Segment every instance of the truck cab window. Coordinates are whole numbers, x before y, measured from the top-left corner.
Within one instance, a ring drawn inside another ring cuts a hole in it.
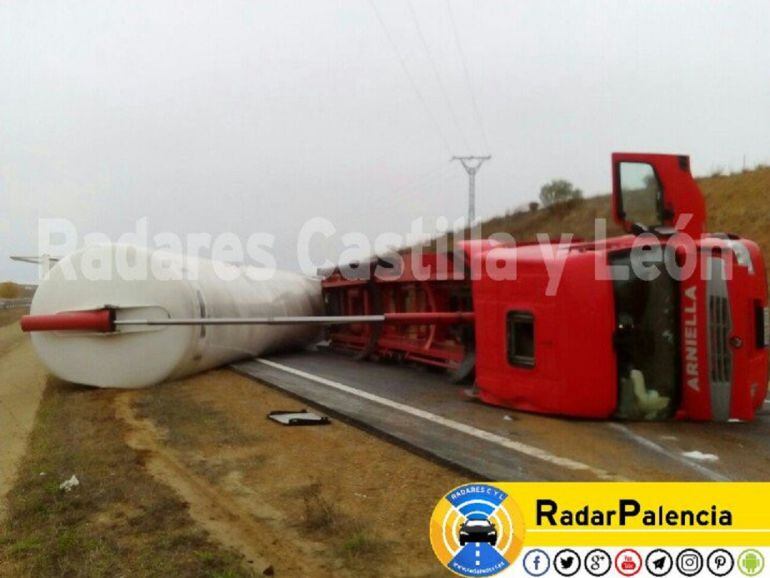
[[[507,316],[508,359],[510,364],[517,366],[530,368],[535,366],[534,317],[530,312],[510,311]]]
[[[650,227],[662,225],[663,221],[661,213],[662,191],[653,167],[647,163],[631,162],[623,162],[619,164],[622,213],[625,220],[631,223],[637,223]]]

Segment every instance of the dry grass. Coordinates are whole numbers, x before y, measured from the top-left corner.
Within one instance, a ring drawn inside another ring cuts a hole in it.
[[[622,230],[611,218],[609,195],[575,200],[548,208],[543,208],[532,211],[508,214],[490,219],[481,224],[481,237],[485,238],[502,233],[513,236],[517,243],[536,240],[538,234],[545,234],[557,240],[562,233],[571,233],[574,240],[593,240],[597,234],[596,225],[597,219],[604,219],[602,226],[607,228],[598,231],[598,235],[611,236],[622,234]],[[468,234],[466,230],[452,241],[459,241],[463,234],[466,238]],[[437,245],[434,241],[433,248]]]
[[[272,409],[294,407],[297,401],[222,369],[131,394],[78,387],[52,380],[44,397],[20,475],[11,494],[8,523],[0,529],[0,576],[244,576],[243,557],[215,544],[215,539],[237,547],[238,539],[247,537],[281,576],[440,576],[444,571],[435,561],[424,526],[438,497],[468,479],[340,422],[324,428],[285,428],[265,418]],[[158,470],[158,451],[131,449],[124,440],[144,438],[145,433],[114,414],[128,396],[135,413],[152,422],[159,446],[188,472],[176,471],[177,481]],[[58,490],[59,483],[75,473],[82,485],[67,495]],[[195,488],[216,489],[218,502],[206,491],[195,501],[185,492]],[[244,526],[259,528],[256,534],[244,533]],[[220,524],[216,532],[204,519]],[[230,517],[236,509],[242,516]]]
[[[312,483],[302,494],[304,509],[302,521],[303,529],[313,535],[322,535],[333,543],[333,548],[336,555],[345,561],[347,567],[363,569],[384,556],[389,552],[389,543],[381,538],[369,524],[345,513],[333,501],[324,495],[322,483]]]
[[[18,482],[9,495],[9,518],[0,532],[0,575],[93,577],[121,575],[144,576],[249,576],[242,568],[240,558],[214,544],[190,519],[186,506],[170,489],[156,482],[140,466],[144,457],[123,444],[123,426],[115,419],[112,402],[113,392],[76,387],[51,379],[42,401],[26,455],[20,469]],[[74,474],[78,476],[81,485],[67,494],[59,489],[59,483]]]
[[[770,167],[761,167],[757,169],[727,176],[699,179],[698,182],[706,198],[709,220],[709,230],[716,232],[732,232],[757,242],[761,248],[767,263],[770,252]]]
[[[341,514],[336,505],[321,494],[321,486],[318,482],[309,486],[307,490],[302,496],[304,506],[303,519],[303,525],[305,529],[312,531],[327,531],[331,530],[341,522]]]
[[[542,209],[532,212],[494,218],[482,224],[482,236],[486,238],[495,233],[503,232],[513,235],[518,242],[534,240],[538,233],[545,233],[554,238],[558,238],[561,233],[572,233],[577,239],[593,239],[596,233],[595,224],[596,219],[605,219],[607,228],[606,235],[610,236],[623,233],[621,229],[612,220],[608,195],[573,201],[552,207]]]
[[[155,387],[153,395],[140,397],[136,403],[137,416],[144,418],[150,418],[166,432],[166,441],[178,448],[195,447],[204,443],[222,446],[245,445],[257,441],[255,436],[245,434],[234,419],[209,406],[201,404],[191,399],[183,385],[179,382]]]
[[[317,558],[312,563],[319,576],[388,575],[381,564],[390,564],[396,546],[377,521],[380,511],[369,509],[368,497],[353,497],[354,507],[340,495],[351,493],[341,490],[339,473],[322,475],[309,453],[329,456],[330,448],[323,445],[333,441],[334,469],[344,467],[338,443],[348,446],[350,433],[335,432],[341,425],[330,428],[284,428],[264,418],[269,408],[284,406],[286,399],[276,399],[274,393],[257,389],[249,382],[245,390],[236,389],[232,381],[212,382],[217,371],[156,388],[136,398],[133,406],[141,416],[162,427],[168,447],[173,449],[191,470],[201,475],[222,491],[224,497],[247,501],[246,509],[259,519],[276,573],[287,571],[285,556],[297,556],[296,546],[289,552],[284,550],[284,543],[311,544]],[[229,398],[239,412],[223,411],[219,405]],[[362,471],[355,485],[374,483]],[[270,401],[260,401],[261,395],[269,395]],[[266,510],[259,503],[267,501]]]

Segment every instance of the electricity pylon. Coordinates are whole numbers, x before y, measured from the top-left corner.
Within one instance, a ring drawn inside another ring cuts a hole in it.
[[[486,161],[491,159],[491,156],[453,156],[450,162],[459,160],[465,169],[469,177],[468,215],[467,227],[473,226],[475,219],[475,177],[482,164]]]

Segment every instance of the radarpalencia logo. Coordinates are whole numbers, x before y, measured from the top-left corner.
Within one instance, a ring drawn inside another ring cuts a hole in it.
[[[644,506],[636,499],[620,499],[616,508],[605,509],[593,508],[588,505],[575,509],[561,507],[554,499],[537,499],[536,504],[536,526],[560,527],[581,526],[599,527],[637,525],[658,527],[662,526],[683,527],[718,527],[733,526],[733,513],[727,509],[721,509],[715,505],[701,509],[682,509],[668,508],[660,504],[650,507]]]

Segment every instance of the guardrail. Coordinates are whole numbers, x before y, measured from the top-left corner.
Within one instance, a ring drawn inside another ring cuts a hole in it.
[[[3,310],[19,308],[27,308],[30,306],[32,299],[2,299],[0,302],[0,310]]]

